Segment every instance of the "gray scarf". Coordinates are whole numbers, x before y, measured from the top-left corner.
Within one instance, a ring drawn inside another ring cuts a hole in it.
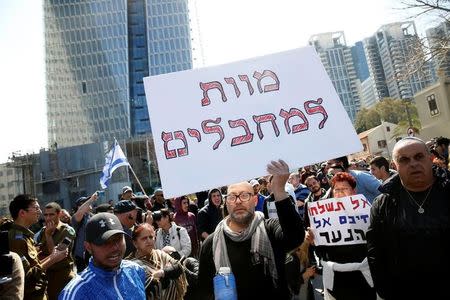
[[[229,216],[224,219],[217,225],[213,239],[213,243],[212,247],[213,251],[213,258],[217,273],[220,267],[231,267],[227,251],[224,234],[226,234],[232,241],[239,242],[247,240],[251,238],[251,252],[253,261],[256,265],[262,261],[264,269],[264,274],[270,274],[275,288],[276,287],[278,276],[274,258],[273,250],[265,228],[264,217],[263,213],[257,211],[254,215],[252,222],[243,232],[239,233],[234,232],[228,227]]]

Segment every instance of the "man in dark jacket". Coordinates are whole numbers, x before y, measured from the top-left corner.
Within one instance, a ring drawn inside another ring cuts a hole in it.
[[[430,152],[423,141],[412,137],[401,139],[393,148],[393,157],[398,173],[386,181],[381,188],[383,194],[377,197],[371,209],[371,222],[367,233],[368,259],[377,294],[386,300],[395,299],[439,299],[448,294],[448,282],[450,282],[450,249],[448,239],[450,235],[450,172],[432,165]]]
[[[289,175],[289,169],[286,163],[282,161],[269,163],[268,172],[274,175],[272,181],[272,189],[278,213],[278,219],[264,219],[264,215],[260,212],[255,212],[257,198],[250,183],[244,182],[233,184],[228,187],[228,192],[225,203],[229,215],[217,225],[216,230],[205,241],[201,249],[199,275],[199,284],[201,288],[197,299],[214,299],[213,278],[220,267],[230,267],[235,277],[237,290],[237,299],[289,299],[284,266],[286,254],[300,245],[305,237],[302,222],[289,196],[285,191],[285,185]]]
[[[219,189],[215,188],[209,191],[208,198],[208,202],[203,208],[199,210],[197,217],[197,228],[201,239],[203,240],[207,238],[215,229],[218,223],[222,220],[223,216],[221,207],[222,203],[222,195]]]

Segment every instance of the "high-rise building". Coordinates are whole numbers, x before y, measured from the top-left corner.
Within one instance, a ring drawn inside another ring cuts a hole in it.
[[[450,77],[450,53],[447,49],[450,42],[450,22],[446,21],[441,23],[437,26],[429,29],[426,32],[428,42],[430,51],[433,57],[433,70],[435,75],[439,74],[441,76]]]
[[[360,100],[357,87],[358,81],[352,57],[351,48],[346,45],[345,37],[343,32],[328,32],[314,35],[310,37],[309,42],[310,45],[315,47],[326,70],[339,96],[341,101],[351,120],[354,122],[360,107]]]
[[[130,82],[131,117],[131,136],[144,135],[151,132],[143,83],[143,77],[185,70],[192,68],[192,54],[188,4],[188,0],[130,0],[128,4],[128,26]]]
[[[369,76],[369,72],[367,62],[365,55],[363,43],[360,41],[355,43],[355,45],[351,47],[351,51],[357,77],[361,82],[365,81]]]
[[[372,107],[376,104],[375,87],[374,81],[372,76],[369,76],[368,78],[361,83],[361,107],[370,108]]]
[[[130,136],[147,134],[151,132],[143,84],[143,77],[153,75],[184,70],[192,68],[192,59],[188,4],[188,0],[167,0],[163,1],[151,0],[89,0],[85,1],[67,0],[44,0],[46,63],[48,133],[49,145],[68,146],[126,138]]]
[[[413,95],[427,86],[432,82],[431,71],[428,64],[426,64],[420,44],[414,22],[398,22],[381,26],[379,30],[371,37],[364,40],[365,50],[370,74],[373,78],[376,91],[375,93],[377,100],[387,97],[402,99],[412,99]]]
[[[9,215],[9,205],[15,196],[21,193],[24,193],[24,184],[23,179],[24,175],[22,169],[15,168],[9,163],[4,164],[0,164],[0,216],[4,216]]]
[[[369,73],[373,84],[375,97],[377,101],[384,98],[389,96],[389,94],[386,83],[383,66],[381,61],[380,52],[379,53],[375,37],[370,37],[363,40],[366,57],[368,64]]]

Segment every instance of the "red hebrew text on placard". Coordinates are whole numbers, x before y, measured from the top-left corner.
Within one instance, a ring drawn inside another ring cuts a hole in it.
[[[217,125],[209,126],[206,124],[211,123],[218,124],[221,122],[221,118],[216,118],[216,120],[207,120],[203,121],[201,125],[202,127],[203,132],[206,134],[210,134],[215,133],[219,135],[219,139],[213,146],[213,150],[216,150],[219,146],[222,141],[223,141],[224,137],[224,132],[221,126]]]
[[[247,123],[244,119],[239,119],[237,120],[229,120],[228,123],[230,127],[230,128],[243,127],[246,134],[244,135],[238,136],[233,138],[231,144],[231,146],[235,146],[251,142],[253,139],[253,134],[251,133]]]
[[[294,134],[303,131],[308,130],[309,126],[309,123],[303,112],[298,109],[294,108],[291,108],[288,112],[283,109],[281,109],[279,115],[283,118],[285,119],[284,123],[286,130],[288,134],[291,133],[291,128],[289,122],[290,119],[295,116],[299,117],[302,121],[303,122],[292,126],[292,133]]]
[[[273,91],[279,90],[280,81],[275,73],[269,70],[265,70],[262,74],[256,71],[254,72],[253,77],[258,80],[257,81],[257,86],[260,93],[272,92]],[[264,86],[264,90],[262,89],[261,84],[262,79],[267,78],[265,77],[270,77],[274,82],[273,84],[269,84]]]

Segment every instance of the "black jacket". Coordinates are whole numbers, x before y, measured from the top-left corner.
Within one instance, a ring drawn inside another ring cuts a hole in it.
[[[216,206],[212,203],[207,203],[209,204],[205,206],[199,210],[197,217],[197,229],[200,236],[204,232],[211,234],[215,229],[217,225],[222,219],[223,217],[221,208]]]
[[[225,240],[232,270],[235,277],[238,295],[238,300],[253,299],[288,299],[288,290],[285,275],[285,269],[284,265],[287,252],[291,251],[300,245],[304,239],[304,233],[302,221],[296,210],[290,197],[275,203],[279,219],[268,219],[264,220],[267,233],[273,249],[278,275],[278,288],[273,287],[272,280],[269,274],[266,275],[262,263],[256,264],[252,261],[250,250],[251,239],[241,242],[234,242],[225,235]],[[197,299],[214,299],[213,284],[213,278],[216,272],[213,258],[212,245],[214,234],[213,232],[205,241],[202,246],[200,257],[199,280],[199,293]]]
[[[371,209],[371,222],[367,234],[368,258],[370,268],[377,292],[383,299],[437,299],[442,295],[448,294],[447,286],[450,281],[450,249],[449,245],[450,233],[450,173],[440,168],[433,167],[435,180],[428,198],[423,206],[425,211],[422,215],[418,211],[418,207],[409,197],[401,183],[399,175],[395,175],[386,181],[381,188],[383,194],[377,197]],[[426,192],[415,194],[420,203],[425,197]]]

